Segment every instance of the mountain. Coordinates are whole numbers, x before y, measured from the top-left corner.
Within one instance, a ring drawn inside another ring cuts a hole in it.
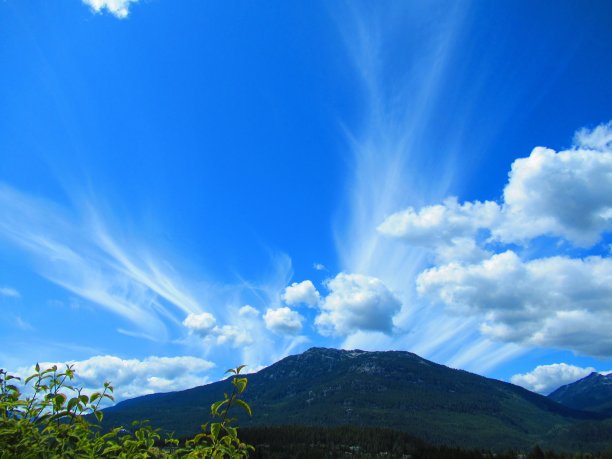
[[[573,443],[577,426],[590,432],[592,422],[599,427],[602,415],[578,411],[512,384],[449,368],[424,359],[412,353],[399,351],[373,352],[313,348],[301,354],[288,357],[250,376],[245,398],[251,405],[254,414],[252,418],[239,417],[240,426],[270,425],[353,426],[384,427],[403,431],[432,443],[453,446],[502,449],[515,448],[529,448],[536,443],[567,448],[586,448],[584,443]],[[229,379],[183,391],[143,396],[125,401],[105,410],[105,426],[129,425],[132,420],[149,419],[152,425],[180,436],[193,434],[209,419],[210,405],[230,389]],[[607,439],[612,437],[612,425],[605,424],[600,444],[599,434],[586,445],[590,447],[605,447]]]
[[[576,409],[607,414],[612,417],[612,373],[605,375],[594,372],[584,378],[573,383],[563,386],[551,393],[548,397],[553,400],[566,406]]]

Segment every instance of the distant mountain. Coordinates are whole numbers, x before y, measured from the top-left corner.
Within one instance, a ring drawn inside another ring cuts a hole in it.
[[[238,419],[243,426],[267,425],[354,426],[382,427],[400,430],[435,444],[501,449],[530,447],[535,444],[559,446],[569,449],[606,447],[612,435],[612,424],[600,424],[601,415],[574,410],[545,397],[511,384],[439,365],[408,352],[372,352],[313,348],[301,354],[288,357],[250,376],[246,397],[253,409],[254,417]],[[192,435],[209,417],[210,405],[229,390],[229,381],[225,380],[183,391],[144,396],[122,402],[105,410],[105,426],[129,425],[132,420],[147,419],[156,427],[175,432],[175,436]],[[573,442],[583,431],[591,432],[591,423],[604,433],[589,436],[587,444]],[[582,426],[577,435],[573,434],[577,426]]]
[[[556,390],[547,397],[566,406],[580,410],[604,413],[612,417],[612,373],[605,375],[594,372],[584,378],[571,384],[565,385]]]

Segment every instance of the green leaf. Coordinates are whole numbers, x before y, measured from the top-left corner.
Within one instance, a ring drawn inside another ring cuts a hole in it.
[[[236,368],[236,374],[240,374],[241,370],[247,366],[243,364]]]
[[[77,405],[78,401],[79,401],[77,397],[76,397],[69,399],[66,410],[70,411]]]
[[[57,409],[61,408],[66,401],[67,399],[66,395],[60,393],[60,394],[55,395],[53,405],[54,403],[55,408]]]
[[[212,423],[211,426],[211,435],[214,441],[215,440],[217,439],[221,428],[221,424],[219,423]]]
[[[243,393],[247,386],[248,381],[247,378],[234,378],[232,382],[232,383],[238,390],[239,394]]]
[[[211,405],[211,413],[213,416],[218,414],[219,408],[229,402],[229,399],[224,399],[226,400],[218,401],[216,402]]]
[[[99,423],[100,422],[101,422],[103,418],[103,412],[101,411],[95,411],[94,414]]]
[[[229,426],[225,426],[224,425],[225,429],[232,438],[235,439],[237,438],[237,429],[233,427]]]
[[[236,404],[239,406],[240,406],[251,416],[252,416],[252,412],[250,407],[248,403],[243,400],[239,399],[237,399],[233,402]]]

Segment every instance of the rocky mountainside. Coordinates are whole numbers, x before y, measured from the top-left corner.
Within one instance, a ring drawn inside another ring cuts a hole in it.
[[[584,378],[571,384],[563,386],[551,393],[548,397],[553,400],[566,406],[576,409],[601,413],[604,413],[612,417],[612,373],[605,375],[594,372]]]
[[[601,415],[574,410],[545,397],[511,384],[439,365],[408,352],[393,351],[383,352],[346,351],[333,349],[313,348],[301,354],[288,357],[250,376],[246,397],[253,409],[253,419],[239,418],[240,425],[295,425],[332,426],[349,425],[391,428],[404,431],[430,442],[438,444],[502,449],[531,447],[535,443],[571,448],[575,429],[580,426],[580,433],[594,423],[600,428]],[[127,425],[133,420],[147,419],[156,427],[175,432],[175,436],[192,434],[208,419],[211,403],[221,398],[230,385],[227,380],[183,391],[145,396],[125,401],[105,410],[106,426]],[[607,446],[607,438],[612,438],[612,425],[605,424],[602,442],[598,443],[598,435],[589,441],[596,447]]]

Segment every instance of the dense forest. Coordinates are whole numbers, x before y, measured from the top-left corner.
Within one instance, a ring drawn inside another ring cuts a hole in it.
[[[373,458],[424,459],[442,458],[457,459],[487,458],[506,459],[581,459],[591,458],[612,459],[612,447],[597,453],[563,453],[544,450],[537,445],[527,451],[513,450],[498,452],[476,449],[466,449],[432,445],[406,433],[390,429],[347,426],[331,427],[278,426],[274,427],[252,427],[240,429],[240,435],[243,440],[255,446],[255,450],[250,457],[261,459],[283,459],[287,458],[320,459],[344,458],[365,459]]]

